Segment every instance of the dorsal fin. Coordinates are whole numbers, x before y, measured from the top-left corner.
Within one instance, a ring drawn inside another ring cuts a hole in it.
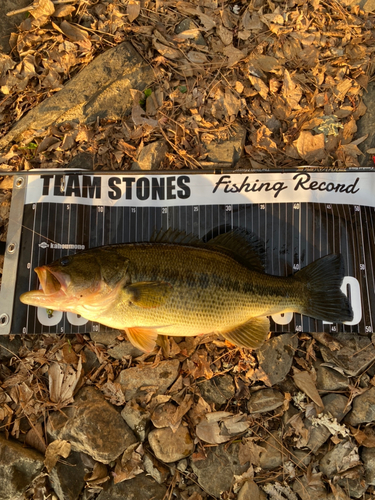
[[[241,264],[256,271],[264,272],[265,258],[265,251],[264,247],[254,233],[248,233],[245,229],[238,228],[210,239],[206,244],[213,247],[219,251],[223,251],[229,254]]]
[[[188,234],[183,230],[168,228],[167,230],[163,229],[155,230],[151,237],[150,242],[153,243],[165,243],[185,245],[198,245],[203,246],[202,241],[196,236],[192,234]]]

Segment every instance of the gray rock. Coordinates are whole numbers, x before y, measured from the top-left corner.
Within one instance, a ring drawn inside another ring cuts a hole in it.
[[[235,128],[235,132],[232,136],[225,140],[217,141],[213,141],[208,144],[203,144],[204,150],[207,154],[205,162],[201,164],[209,167],[209,163],[218,163],[222,167],[232,167],[238,162],[241,156],[246,138],[246,129],[236,124]]]
[[[328,495],[323,483],[324,482],[314,482],[311,484],[308,483],[307,475],[305,473],[303,476],[298,478],[293,484],[292,488],[294,492],[300,496],[302,500],[328,500]]]
[[[345,459],[357,449],[356,445],[348,440],[343,440],[332,448],[333,449],[326,453],[320,461],[320,470],[329,478],[331,478],[347,469],[345,465],[347,461]]]
[[[252,500],[256,499],[263,500],[267,500],[267,496],[258,486],[254,481],[250,480],[245,482],[238,494],[237,500]]]
[[[86,360],[82,363],[82,367],[85,373],[86,374],[87,374],[93,370],[97,369],[100,365],[99,361],[95,353],[91,349],[86,346],[85,346],[83,350],[84,355]]]
[[[168,151],[168,147],[165,141],[155,141],[143,147],[136,162],[132,164],[131,170],[157,170],[165,156]]]
[[[138,349],[129,342],[125,341],[123,341],[113,347],[109,348],[107,352],[112,357],[120,360],[124,357],[137,357],[145,353],[142,351]]]
[[[17,27],[26,18],[28,14],[26,12],[12,16],[7,16],[6,14],[11,11],[21,9],[31,4],[30,0],[2,0],[0,3],[0,51],[9,54],[11,49],[9,43],[9,38],[12,32],[17,32]]]
[[[316,366],[317,380],[316,379],[317,388],[322,391],[329,391],[344,390],[348,388],[349,382],[348,378],[337,371],[333,369],[326,366],[322,366],[319,362]]]
[[[139,474],[135,478],[116,484],[111,483],[107,489],[98,495],[97,500],[163,500],[163,499],[168,489],[163,485],[158,484],[155,480],[145,474]]]
[[[370,485],[375,485],[375,448],[365,448],[365,446],[362,450],[361,454],[361,458],[364,464],[365,470],[365,478],[366,482]]]
[[[92,341],[100,343],[104,345],[109,345],[116,344],[118,336],[124,332],[114,330],[116,331],[108,332],[92,332],[90,333],[90,337]]]
[[[356,480],[349,478],[345,477],[337,480],[337,484],[341,487],[348,496],[352,498],[361,498],[362,500],[364,494],[367,489],[368,485],[364,480],[360,480],[356,479]]]
[[[68,121],[76,121],[82,123],[92,123],[98,118],[118,120],[130,111],[132,104],[130,89],[136,89],[143,90],[154,78],[153,72],[130,43],[124,42],[108,50],[97,57],[92,62],[69,81],[63,88],[34,108],[11,129],[9,133],[0,139],[0,149],[6,147],[9,142],[20,140],[23,133],[27,131],[35,131],[35,134],[53,124],[57,126]]]
[[[357,157],[361,167],[373,166],[372,155],[365,152],[367,150],[375,147],[375,110],[373,105],[375,98],[375,83],[371,82],[368,86],[367,91],[363,93],[363,102],[367,108],[366,112],[357,122],[357,131],[354,138],[359,138],[367,134],[368,134],[368,138],[358,146],[364,155]]]
[[[161,428],[152,430],[148,436],[149,443],[156,457],[163,462],[168,463],[174,462],[190,456],[194,449],[194,444],[187,427],[180,425],[174,433],[171,428]]]
[[[189,30],[196,29],[197,25],[191,19],[187,18],[186,18],[178,24],[175,29],[175,33],[178,34],[182,33]],[[205,45],[207,45],[205,41],[205,40],[200,32],[198,32],[195,36],[195,37],[190,39],[191,41],[197,45],[207,46]]]
[[[288,457],[283,454],[282,441],[281,431],[273,431],[271,436],[268,437],[265,443],[260,443],[258,444],[266,450],[260,454],[260,466],[262,469],[271,470],[277,468],[283,464],[283,462],[288,460]]]
[[[295,351],[298,345],[298,338],[293,334],[284,334],[279,336],[272,338],[265,342],[263,346],[257,352],[259,366],[262,371],[267,377],[267,382],[270,386],[274,386],[284,380],[286,376],[289,372],[291,367]]]
[[[233,397],[235,393],[235,386],[232,378],[229,374],[225,374],[221,376],[214,377],[208,380],[199,381],[198,384],[201,393],[204,399],[209,403],[213,403],[219,407],[227,403],[227,401]]]
[[[353,426],[355,426],[362,423],[366,423],[375,421],[375,387],[372,386],[370,389],[355,398],[354,397],[352,411],[346,416],[345,421],[346,422]]]
[[[19,349],[22,344],[21,338],[19,335],[15,335],[11,341],[10,336],[0,335],[0,361],[4,361],[10,359],[16,354],[17,354]]]
[[[143,389],[147,391],[153,390],[158,394],[164,394],[168,388],[177,378],[179,371],[179,361],[175,359],[161,362],[156,367],[152,366],[149,366],[129,368],[122,371],[116,381],[121,384],[127,402],[128,401],[141,394]]]
[[[324,407],[323,414],[329,414],[340,422],[351,408],[348,404],[349,400],[345,396],[338,394],[330,394],[323,397],[322,400]],[[313,427],[311,421],[305,417],[304,422],[305,427],[310,431],[310,435],[307,447],[314,452],[318,450],[326,441],[331,436],[331,432],[324,426]]]
[[[86,473],[84,464],[82,461],[81,454],[76,452],[71,452],[68,458],[64,459],[64,463],[59,461],[49,474],[49,478],[52,486],[59,500],[77,500],[79,497],[81,492],[85,485],[84,477]]]
[[[139,406],[134,400],[127,403],[121,413],[121,416],[133,431],[139,440],[142,442],[146,439],[147,432],[150,425],[151,416],[149,411]]]
[[[76,396],[72,406],[61,411],[51,413],[47,425],[48,433],[55,439],[66,439],[72,444],[72,450],[86,453],[98,461],[106,464],[114,460],[129,446],[137,441],[133,433],[121,416],[111,404],[107,402],[102,394],[92,387],[88,386],[81,389]]]
[[[251,414],[258,413],[263,413],[271,411],[283,405],[284,399],[283,394],[278,391],[274,389],[262,389],[251,394],[248,404],[248,410]]]
[[[72,159],[67,166],[67,168],[78,169],[82,169],[93,170],[94,168],[94,159],[93,155],[85,152],[83,152],[78,154],[74,157]]]
[[[307,467],[310,463],[312,459],[312,456],[311,451],[304,450],[296,448],[292,448],[290,452],[291,454],[291,458],[295,464],[299,467],[301,467],[301,463],[302,464]]]
[[[207,448],[207,459],[194,462],[191,462],[191,467],[198,478],[198,482],[203,489],[211,495],[217,498],[221,498],[221,493],[230,490],[233,484],[234,475],[240,475],[247,471],[249,464],[248,462],[243,465],[240,464],[238,456],[239,448],[239,444],[235,443],[227,447],[227,445],[222,445],[212,448]]]
[[[325,346],[321,345],[320,348],[324,361],[332,363],[343,369],[348,376],[357,376],[365,370],[375,359],[375,348],[368,337],[362,337],[357,334],[340,333],[334,338],[337,340],[344,346],[340,349],[333,352]]]
[[[167,479],[169,475],[169,468],[159,462],[154,456],[147,452],[146,451],[143,460],[143,464],[146,472],[150,475],[160,484],[164,484]]]
[[[34,450],[25,448],[19,443],[12,440],[6,440],[3,434],[0,434],[0,500],[24,500],[24,492],[31,482],[42,470],[44,466],[44,456]]]

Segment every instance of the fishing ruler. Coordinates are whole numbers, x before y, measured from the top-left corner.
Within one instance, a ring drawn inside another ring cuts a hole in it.
[[[155,230],[173,228],[197,235],[204,241],[238,226],[256,235],[266,250],[266,272],[273,275],[288,276],[321,257],[331,253],[342,253],[345,263],[345,277],[341,288],[349,297],[354,313],[353,320],[345,325],[326,323],[293,313],[271,316],[271,330],[277,332],[338,332],[373,333],[375,324],[375,172],[370,170],[320,171],[305,167],[294,171],[278,171],[199,173],[184,172],[139,174],[131,172],[93,172],[65,170],[48,171],[44,170],[32,171],[15,176],[0,298],[0,333],[84,333],[94,331],[109,331],[109,328],[76,315],[27,306],[18,301],[21,293],[40,287],[34,268],[85,249],[112,244],[149,241]]]

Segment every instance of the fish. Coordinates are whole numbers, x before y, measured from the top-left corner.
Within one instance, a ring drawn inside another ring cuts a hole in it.
[[[243,348],[257,349],[264,343],[270,332],[269,316],[279,313],[293,312],[329,322],[340,323],[352,320],[353,313],[349,300],[340,288],[345,274],[343,255],[329,254],[313,262],[292,275],[285,277],[266,274],[264,268],[264,248],[254,235],[239,228],[204,241],[195,236],[171,229],[157,233],[149,242],[118,244],[93,248],[71,255],[66,255],[52,263],[34,268],[42,288],[24,293],[20,296],[21,302],[28,305],[75,313],[85,318],[115,329],[123,329],[133,345],[145,352],[151,352],[155,347],[158,335],[183,337],[217,333],[236,346]]]

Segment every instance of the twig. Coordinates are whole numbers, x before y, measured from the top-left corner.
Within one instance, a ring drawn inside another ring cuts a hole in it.
[[[32,4],[29,5],[29,6],[19,9],[11,11],[6,14],[7,16],[11,16],[26,12],[31,12],[29,11],[35,10],[35,6]],[[52,3],[55,5],[70,3],[74,3],[77,1],[75,0],[52,0]]]

